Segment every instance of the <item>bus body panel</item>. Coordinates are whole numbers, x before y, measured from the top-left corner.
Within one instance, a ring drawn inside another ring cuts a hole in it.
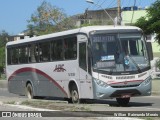
[[[45,63],[38,63],[34,65],[31,64],[23,65],[23,67],[17,65],[12,66],[12,65],[7,67],[8,71],[7,70],[8,82],[9,86],[8,84],[9,91],[15,93],[24,95],[25,93],[25,89],[27,82],[31,82],[33,86],[35,96],[47,96],[64,97],[68,97],[69,94],[68,87],[69,80],[74,78],[74,79],[78,81],[79,76],[77,60],[72,60],[74,61],[53,62]],[[63,66],[63,69],[55,69],[59,66]],[[75,73],[74,76],[70,76],[71,73]],[[75,67],[70,67],[73,66]]]

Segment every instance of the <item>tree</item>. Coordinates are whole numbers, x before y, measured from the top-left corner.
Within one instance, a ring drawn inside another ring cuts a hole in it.
[[[7,40],[9,36],[7,32],[3,30],[0,32],[0,48],[5,46],[7,42]]]
[[[49,3],[45,1],[37,8],[37,11],[33,14],[31,16],[30,20],[28,20],[28,27],[29,31],[28,34],[32,35],[34,34],[39,35],[51,33],[59,31],[61,31],[67,28],[68,29],[73,27],[73,22],[71,25],[71,21],[67,18],[67,16],[62,9],[59,8],[55,6],[53,6]]]
[[[3,30],[3,31],[0,32],[0,74],[1,74],[5,65],[5,46],[7,42],[9,36],[8,33]]]
[[[144,17],[139,18],[135,24],[137,26],[141,28],[142,28],[142,29],[147,36],[147,34],[156,33],[156,38],[159,44],[160,44],[160,0],[158,0],[152,4],[147,10],[147,15]]]

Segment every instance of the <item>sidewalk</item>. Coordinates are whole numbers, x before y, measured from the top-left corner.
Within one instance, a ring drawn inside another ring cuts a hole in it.
[[[6,80],[0,80],[0,88],[7,88],[8,85],[8,81]]]
[[[160,79],[155,79],[153,80],[152,81],[152,95],[160,96]]]

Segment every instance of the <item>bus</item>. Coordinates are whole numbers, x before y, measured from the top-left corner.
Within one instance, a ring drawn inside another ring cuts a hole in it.
[[[55,97],[67,99],[74,103],[79,103],[89,98],[90,100],[115,98],[120,105],[127,105],[129,102],[131,97],[140,96],[147,96],[151,95],[150,60],[145,39],[144,38],[142,30],[140,28],[132,26],[89,26],[76,29],[35,37],[9,42],[6,45],[6,69],[8,84],[8,88],[9,92],[21,95],[26,95],[30,99],[41,97]]]

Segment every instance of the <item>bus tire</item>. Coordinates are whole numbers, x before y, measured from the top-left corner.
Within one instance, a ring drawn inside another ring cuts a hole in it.
[[[32,85],[29,83],[28,82],[26,89],[26,94],[29,99],[34,99],[33,90]]]
[[[127,106],[130,100],[130,96],[129,98],[116,98],[117,102],[120,106]]]
[[[80,102],[78,90],[76,86],[74,86],[76,85],[72,86],[71,91],[71,99],[73,104],[79,104]]]

